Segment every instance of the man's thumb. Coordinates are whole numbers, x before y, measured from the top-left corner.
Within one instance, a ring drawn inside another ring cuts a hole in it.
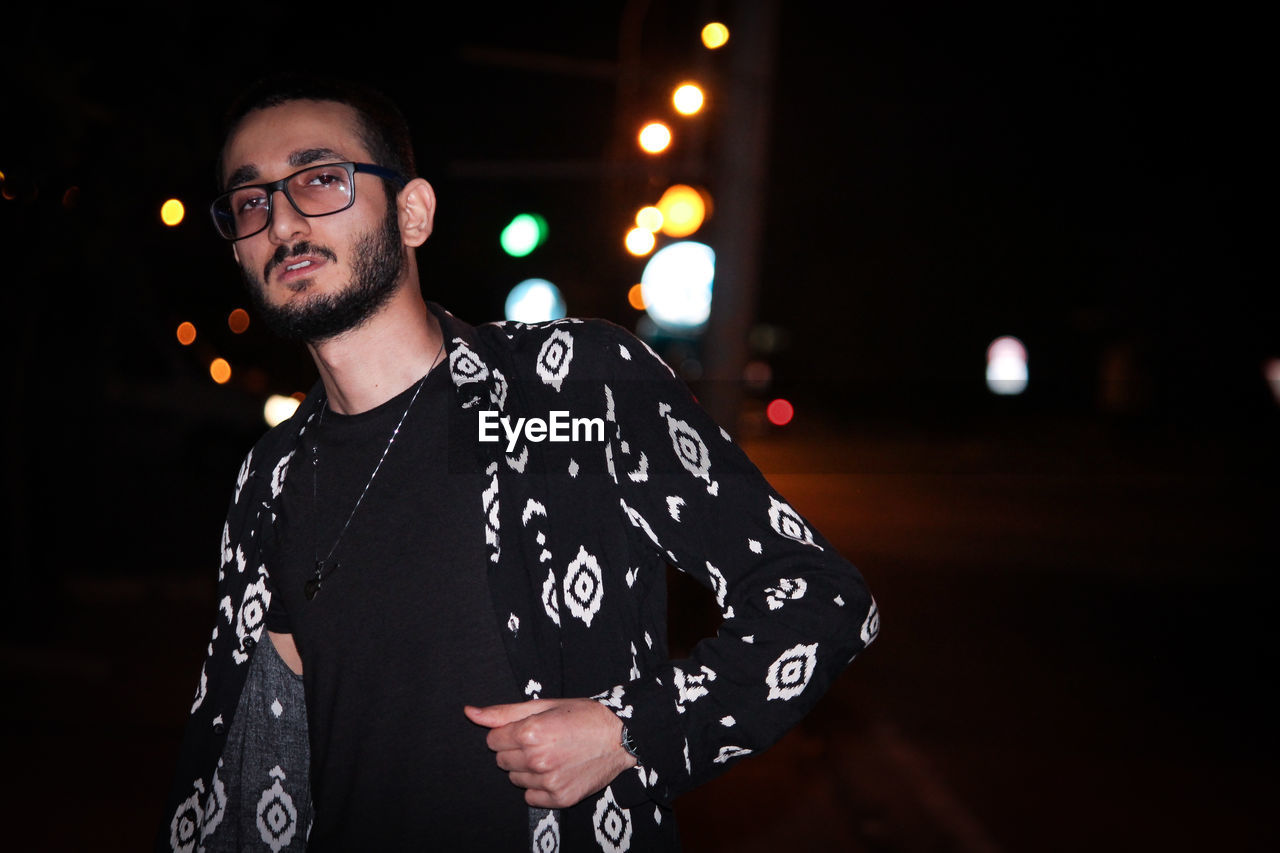
[[[464,706],[464,713],[474,723],[491,728],[497,728],[523,719],[533,714],[541,712],[540,703],[544,700],[532,700],[527,702],[511,704],[503,704],[480,707],[468,705]]]

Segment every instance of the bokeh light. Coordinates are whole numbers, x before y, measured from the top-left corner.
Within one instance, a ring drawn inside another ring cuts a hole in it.
[[[641,257],[652,252],[656,244],[656,239],[653,232],[641,227],[635,227],[628,231],[624,240],[627,251],[636,256]]]
[[[765,391],[772,382],[773,371],[768,362],[759,359],[750,361],[744,366],[743,379],[748,390],[755,391]]]
[[[1280,358],[1269,358],[1264,365],[1264,374],[1274,398],[1279,405],[1280,403]]]
[[[628,291],[628,302],[631,307],[639,311],[643,311],[645,307],[642,290],[643,290],[641,283],[635,283]]]
[[[643,151],[652,154],[660,153],[668,148],[673,138],[670,129],[662,122],[655,121],[647,124],[642,128],[638,136],[639,144]]]
[[[723,23],[717,22],[713,22],[705,25],[701,32],[701,36],[704,46],[710,49],[717,49],[726,44],[729,38],[729,30]]]
[[[291,396],[273,395],[266,400],[263,411],[265,421],[270,427],[274,427],[291,417],[300,405],[300,401]]]
[[[999,395],[1020,395],[1028,386],[1027,352],[1021,341],[1014,337],[1004,336],[993,341],[987,352],[986,383],[992,392]]]
[[[241,308],[236,308],[228,316],[228,325],[231,331],[235,334],[242,334],[248,329],[250,322],[250,316],[246,310]]]
[[[566,316],[566,304],[558,288],[552,282],[539,278],[533,278],[522,281],[511,289],[506,299],[504,312],[506,320],[528,323],[544,322],[550,320],[560,319]]]
[[[231,367],[227,360],[219,357],[214,359],[211,363],[209,369],[210,375],[214,382],[221,385],[227,383],[231,377]]]
[[[652,233],[658,231],[662,228],[663,220],[662,212],[655,206],[646,206],[638,211],[635,218],[636,227],[642,228]]]
[[[784,426],[791,422],[794,416],[794,408],[792,404],[785,399],[779,398],[771,401],[766,408],[766,416],[769,422],[777,426]]]
[[[706,217],[706,203],[701,193],[689,185],[677,184],[666,189],[657,206],[663,217],[662,232],[670,237],[681,238],[689,236],[696,232]]]
[[[648,314],[655,324],[668,331],[685,332],[696,329],[704,325],[709,316],[714,275],[715,253],[708,245],[692,241],[682,241],[666,246],[654,254],[646,265],[641,278],[643,300]]]
[[[525,257],[545,242],[548,235],[548,227],[544,218],[538,214],[522,213],[513,218],[501,232],[500,243],[505,252],[514,257]]]
[[[672,100],[674,108],[682,115],[693,115],[700,111],[704,103],[704,95],[702,89],[695,83],[683,83],[673,91]]]
[[[179,343],[184,346],[188,346],[194,342],[197,336],[197,330],[193,323],[184,320],[177,328],[176,335]]]
[[[183,221],[185,214],[185,209],[183,203],[177,199],[169,199],[162,205],[160,214],[162,222],[166,225],[171,227],[176,226]]]

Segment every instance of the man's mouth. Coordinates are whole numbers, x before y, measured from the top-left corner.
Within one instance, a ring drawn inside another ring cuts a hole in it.
[[[321,267],[326,263],[324,259],[312,256],[298,259],[286,264],[281,264],[277,272],[277,280],[281,283],[295,289],[303,285],[304,281],[309,278]]]
[[[264,275],[264,280],[269,280],[274,270],[278,281],[283,284],[300,283],[328,262],[336,259],[331,252],[323,247],[313,246],[305,243],[294,246],[292,252],[287,252],[282,246],[268,263]]]

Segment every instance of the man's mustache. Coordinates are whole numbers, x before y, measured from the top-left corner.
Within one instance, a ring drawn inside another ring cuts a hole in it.
[[[337,262],[336,254],[326,247],[313,245],[305,240],[290,247],[281,245],[277,248],[264,267],[263,282],[267,281],[273,269],[291,258],[302,257],[307,255],[322,257],[331,262]]]

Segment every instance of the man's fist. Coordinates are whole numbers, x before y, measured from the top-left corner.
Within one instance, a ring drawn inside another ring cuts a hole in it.
[[[569,807],[605,787],[620,773],[636,764],[635,758],[621,747],[622,722],[612,711],[591,699],[540,699],[519,703],[484,707],[464,706],[464,712],[470,720],[490,729],[486,744],[495,752],[498,766],[505,770],[514,784],[526,790],[525,801],[533,807],[556,809]]]

